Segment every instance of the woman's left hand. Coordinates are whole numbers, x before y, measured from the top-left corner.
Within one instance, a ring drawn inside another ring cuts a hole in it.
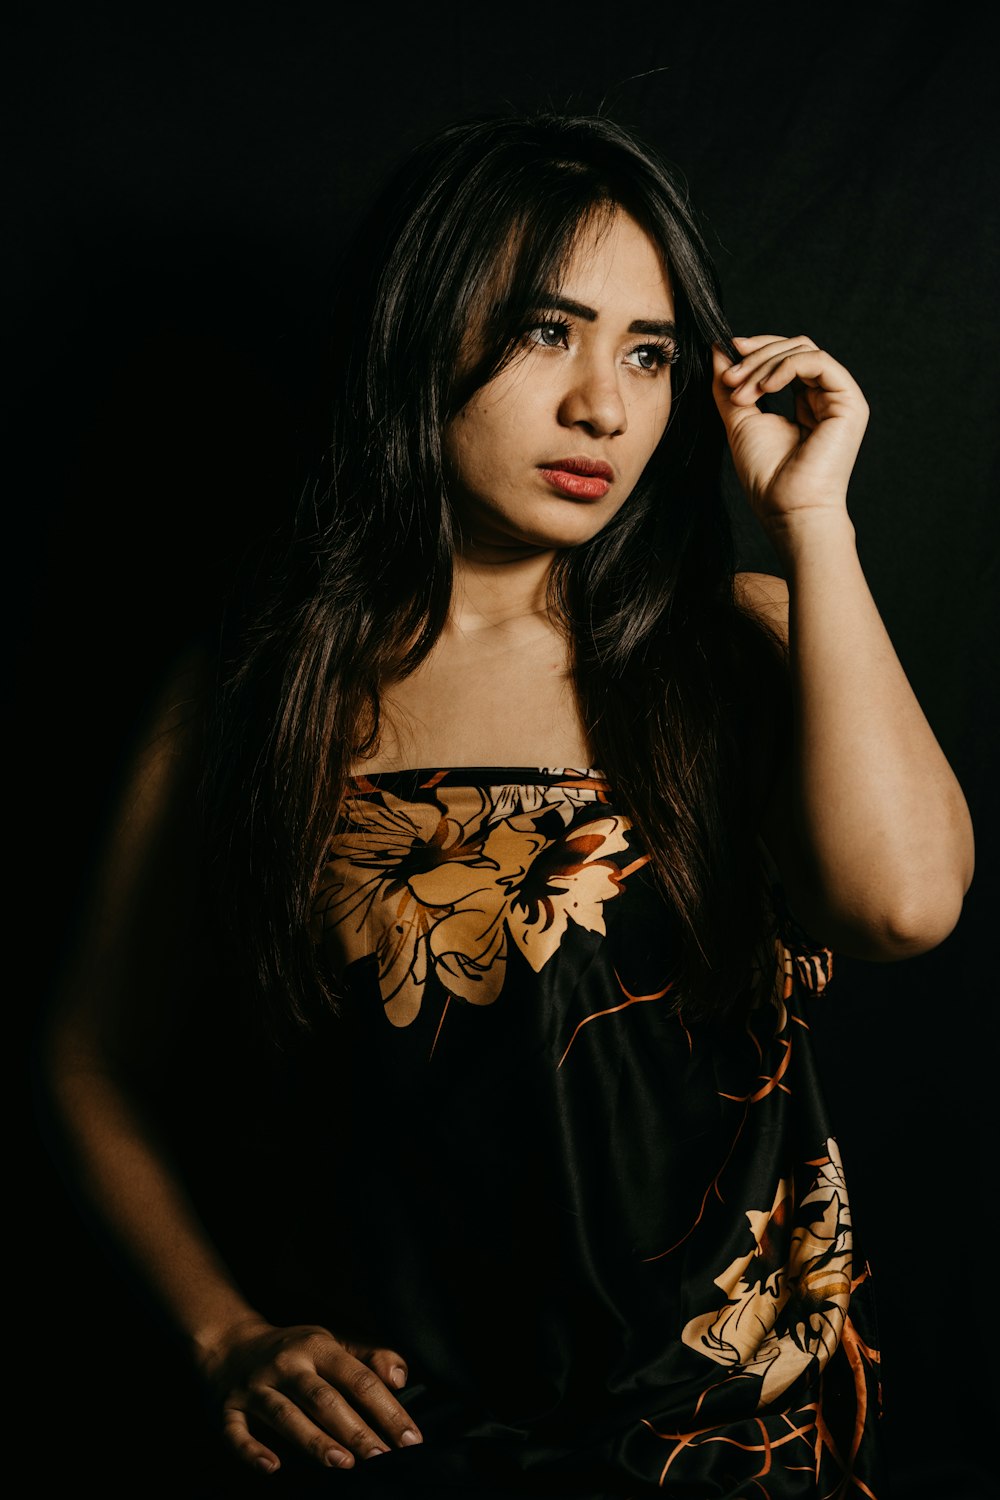
[[[845,512],[848,482],[866,428],[869,410],[862,391],[847,370],[805,336],[791,339],[767,335],[733,339],[743,359],[736,365],[719,349],[713,350],[714,394],[727,434],[738,478],[760,523],[777,527],[817,513]],[[794,390],[794,419],[759,409],[757,402],[792,385]]]

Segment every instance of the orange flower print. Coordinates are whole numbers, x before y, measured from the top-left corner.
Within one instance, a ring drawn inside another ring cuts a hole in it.
[[[453,871],[441,869],[422,889],[441,905],[450,899],[451,911],[437,922],[429,934],[429,945],[439,977],[450,991],[473,1003],[492,1003],[499,994],[506,973],[506,939],[511,936],[537,972],[557,950],[569,921],[604,935],[603,902],[618,894],[622,886],[618,868],[609,859],[594,856],[620,852],[628,847],[617,818],[599,820],[553,840],[540,833],[528,817],[500,821],[491,828],[482,849],[487,868],[497,872],[493,880],[459,894],[450,878]]]
[[[334,950],[334,962],[341,967],[374,953],[385,1012],[392,1025],[407,1026],[419,1015],[428,974],[433,971],[448,993],[480,1006],[494,1003],[505,980],[509,940],[513,939],[537,973],[556,951],[570,923],[604,935],[603,903],[623,889],[618,868],[609,857],[628,849],[623,819],[612,817],[595,820],[553,839],[540,832],[534,820],[554,808],[566,819],[576,806],[554,795],[542,798],[533,813],[524,808],[523,788],[454,787],[437,788],[434,801],[405,802],[382,790],[376,798],[349,797],[343,823],[322,873],[314,908],[315,938]],[[498,805],[514,815],[497,818]]]
[[[378,961],[379,984],[389,1020],[396,1025],[408,1025],[419,1011],[428,965],[427,939],[436,922],[449,913],[454,902],[479,889],[488,891],[495,883],[497,870],[476,838],[489,802],[476,788],[461,788],[462,796],[449,801],[449,790],[442,790],[435,802],[403,801],[384,791],[375,801],[357,796],[346,800],[344,830],[337,835],[336,850],[323,868],[314,904],[314,935],[332,949],[335,934],[342,965],[373,951]]]
[[[683,1341],[694,1350],[736,1371],[762,1375],[761,1407],[782,1394],[806,1368],[824,1366],[840,1342],[850,1296],[852,1269],[852,1241],[850,1212],[837,1144],[832,1138],[827,1141],[827,1156],[812,1164],[819,1169],[814,1184],[795,1212],[790,1179],[780,1180],[770,1211],[746,1211],[754,1247],[732,1263],[715,1281],[728,1298],[722,1307],[691,1319],[682,1332]]]
[[[559,947],[570,921],[594,933],[606,935],[602,904],[624,889],[619,867],[607,856],[624,852],[628,847],[623,819],[609,816],[570,829],[555,839],[547,840],[537,833],[530,835],[533,846],[517,872],[501,877],[509,892],[508,924],[512,937],[535,971],[539,971]]]

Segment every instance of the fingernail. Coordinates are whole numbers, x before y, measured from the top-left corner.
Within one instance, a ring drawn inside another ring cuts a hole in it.
[[[335,1467],[349,1467],[353,1465],[353,1456],[347,1453],[334,1450],[329,1450],[325,1456],[325,1461],[328,1466]]]
[[[260,1455],[254,1462],[256,1468],[261,1471],[267,1473],[272,1473],[277,1466],[274,1461]]]
[[[400,1440],[402,1445],[411,1445],[419,1443],[423,1440],[413,1429],[407,1429],[402,1432]]]
[[[379,1456],[389,1451],[386,1447],[373,1447],[363,1456],[367,1459],[370,1459]]]
[[[406,1383],[407,1376],[405,1371],[401,1366],[397,1365],[392,1367],[390,1375],[393,1385],[397,1388],[403,1387]]]

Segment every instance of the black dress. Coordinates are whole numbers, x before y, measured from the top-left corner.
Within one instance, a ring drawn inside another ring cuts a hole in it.
[[[496,767],[356,777],[323,876],[314,927],[346,996],[353,1120],[363,1122],[364,1164],[355,1159],[349,1213],[365,1230],[349,1281],[372,1336],[407,1357],[412,1384],[402,1393],[426,1440],[323,1480],[340,1492],[492,1495],[729,1497],[872,1496],[879,1382],[867,1266],[855,1259],[848,1195],[810,1044],[809,1013],[831,976],[831,957],[797,930],[775,885],[775,987],[736,1025],[689,1025],[671,999],[675,925],[651,881],[644,853],[599,771]]]

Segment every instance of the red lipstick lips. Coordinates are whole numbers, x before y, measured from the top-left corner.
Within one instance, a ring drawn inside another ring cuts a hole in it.
[[[601,460],[580,456],[575,456],[540,465],[540,470],[548,483],[561,493],[575,499],[594,500],[602,498],[607,492],[614,479],[614,471],[609,464]]]

